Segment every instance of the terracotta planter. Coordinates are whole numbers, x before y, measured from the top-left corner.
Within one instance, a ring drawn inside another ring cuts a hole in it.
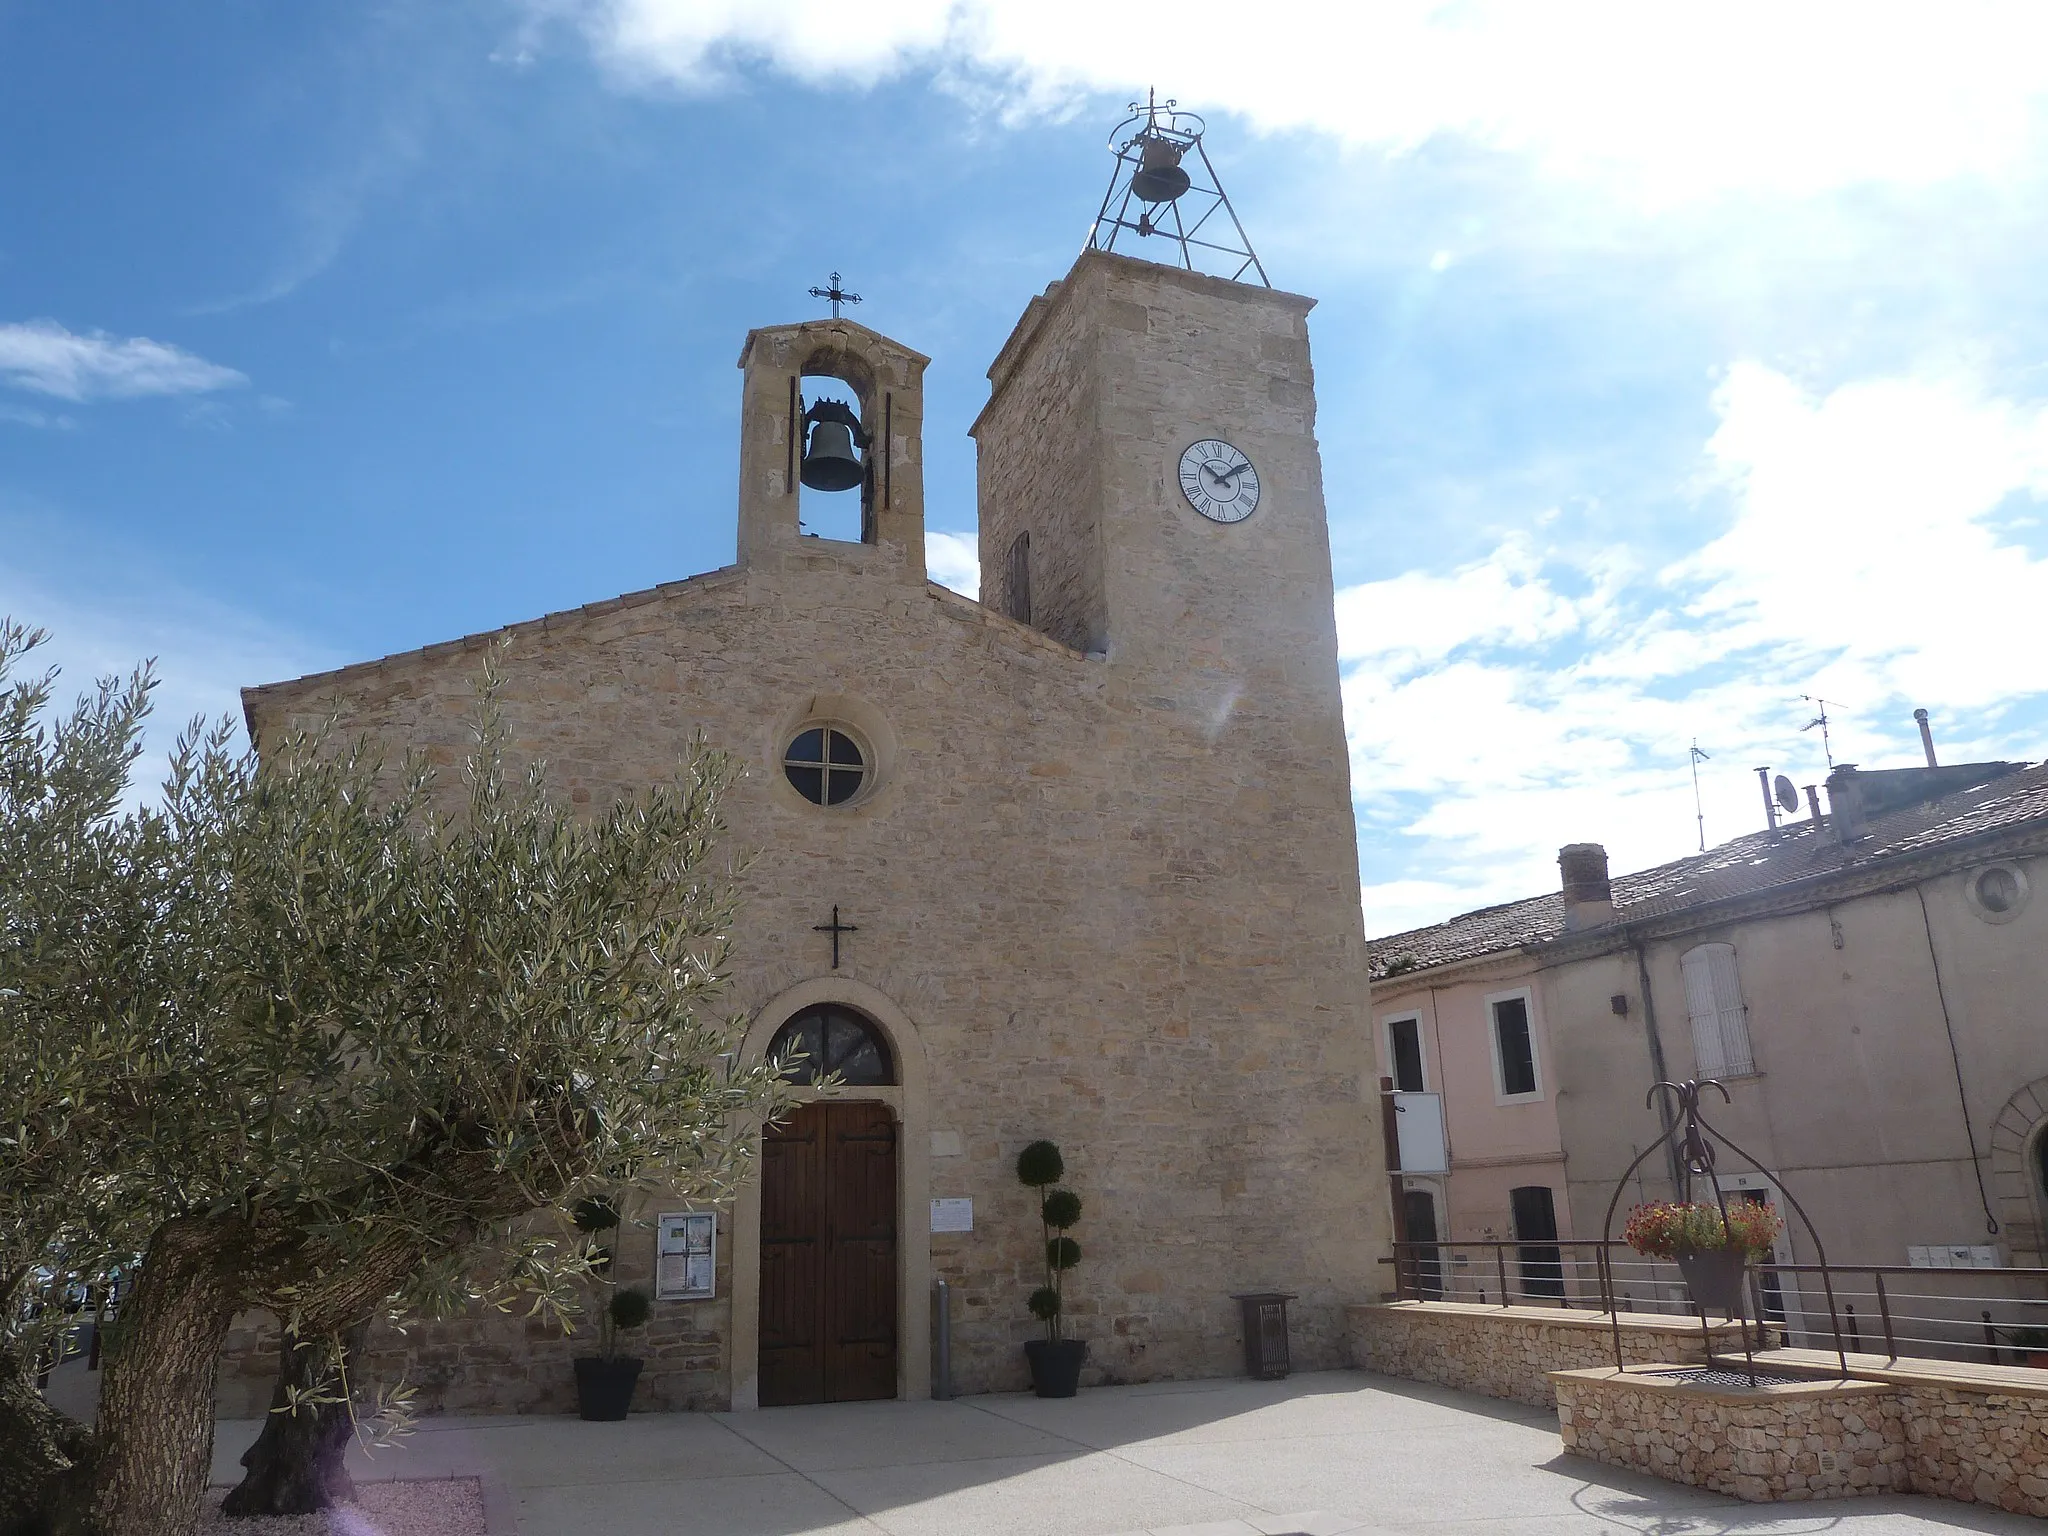
[[[1739,1308],[1742,1284],[1747,1264],[1747,1252],[1739,1248],[1724,1248],[1677,1255],[1675,1260],[1683,1275],[1694,1304],[1704,1312],[1719,1312],[1725,1317],[1733,1317]]]
[[[1042,1398],[1071,1398],[1077,1394],[1079,1376],[1086,1352],[1085,1340],[1031,1340],[1024,1344],[1036,1395]]]
[[[626,1419],[643,1362],[635,1358],[604,1359],[596,1357],[584,1357],[574,1360],[580,1418],[589,1421],[617,1421]]]

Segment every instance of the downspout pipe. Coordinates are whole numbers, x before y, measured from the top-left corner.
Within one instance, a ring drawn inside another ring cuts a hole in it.
[[[1644,943],[1638,938],[1632,942],[1638,969],[1639,988],[1642,996],[1647,1042],[1653,1082],[1670,1081],[1657,1025],[1654,1001]],[[1668,1094],[1656,1094],[1656,1098],[1663,1130],[1667,1167],[1674,1199],[1683,1186],[1674,1131],[1675,1121]]]

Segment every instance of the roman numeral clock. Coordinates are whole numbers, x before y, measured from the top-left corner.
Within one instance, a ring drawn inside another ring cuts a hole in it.
[[[1179,469],[1180,485],[1187,500],[1199,514],[1217,523],[1232,524],[1244,521],[1257,509],[1261,490],[1258,475],[1247,456],[1234,446],[1221,440],[1210,439],[1195,442],[1182,453]]]

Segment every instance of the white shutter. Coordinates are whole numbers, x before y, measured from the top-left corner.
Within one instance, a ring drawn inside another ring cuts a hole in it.
[[[1695,1050],[1697,1076],[1703,1079],[1753,1074],[1754,1066],[1733,946],[1709,943],[1686,952],[1681,961]]]

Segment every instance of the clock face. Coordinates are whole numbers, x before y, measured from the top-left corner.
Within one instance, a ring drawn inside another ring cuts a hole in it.
[[[1257,472],[1243,453],[1225,441],[1212,439],[1195,442],[1181,456],[1179,468],[1180,484],[1186,498],[1196,511],[1215,522],[1229,524],[1243,521],[1257,509],[1261,490]]]

